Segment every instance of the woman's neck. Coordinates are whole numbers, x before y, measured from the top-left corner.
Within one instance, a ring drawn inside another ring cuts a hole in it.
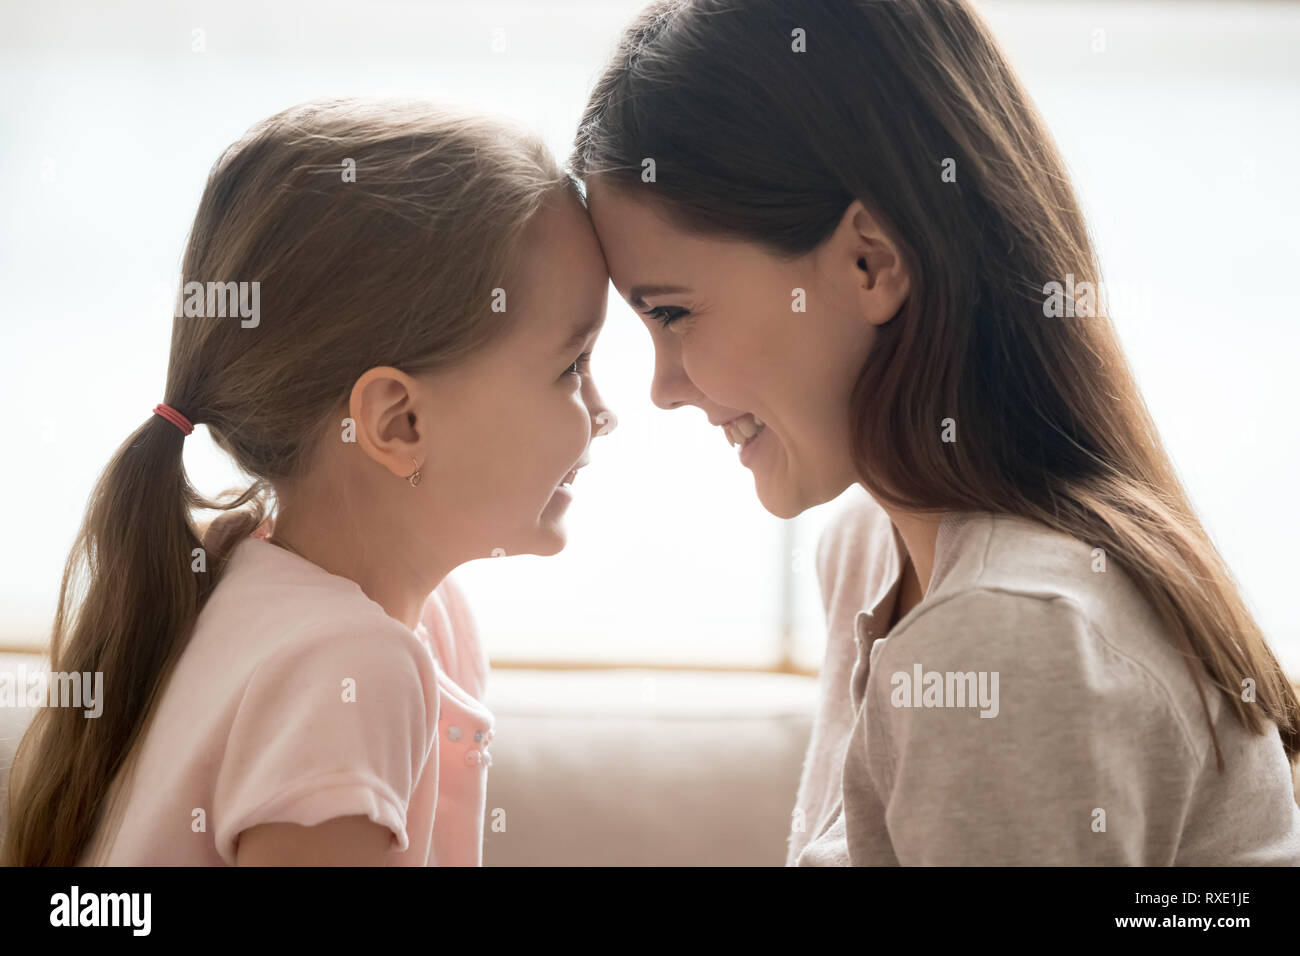
[[[922,596],[928,591],[934,563],[938,529],[945,515],[941,513],[936,515],[929,515],[885,509],[906,545],[907,553]]]
[[[896,612],[890,626],[923,600],[928,591],[934,563],[938,529],[946,513],[928,514],[902,511],[881,505],[904,542],[902,581],[895,605]]]
[[[910,557],[904,555],[904,564],[900,588],[895,602],[893,614],[888,626],[891,629],[924,598],[924,592]]]

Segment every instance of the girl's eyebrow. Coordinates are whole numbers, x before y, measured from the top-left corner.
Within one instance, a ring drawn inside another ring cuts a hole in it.
[[[595,332],[603,326],[604,316],[600,315],[587,321],[581,326],[573,331],[557,351],[557,355],[563,355],[584,342]]]
[[[673,285],[649,284],[633,286],[629,292],[629,298],[632,304],[638,311],[644,310],[648,307],[644,301],[644,296],[667,294],[685,293],[691,291],[688,287]]]

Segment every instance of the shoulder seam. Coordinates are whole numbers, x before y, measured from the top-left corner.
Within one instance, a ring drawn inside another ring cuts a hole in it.
[[[1060,603],[1082,622],[1091,636],[1110,654],[1127,662],[1143,675],[1148,684],[1160,694],[1164,707],[1170,714],[1178,727],[1185,746],[1196,764],[1198,774],[1202,770],[1207,758],[1206,754],[1198,752],[1193,743],[1193,738],[1175,704],[1168,687],[1144,664],[1113,645],[1088,617],[1074,600],[1064,595],[1043,595],[1016,589],[984,585],[974,585],[946,596],[940,601],[923,611],[901,631],[889,637],[902,637],[920,620],[936,609],[945,605],[958,598],[975,594],[1004,595],[1047,603]]]
[[[340,636],[349,637],[359,642],[363,639],[358,635],[354,636],[327,627],[313,633],[312,629],[304,629],[269,652],[253,667],[243,685],[235,711],[237,713],[244,703],[261,670],[273,661],[283,656],[298,652],[288,650],[296,645],[310,642],[312,637],[327,639]],[[391,618],[385,618],[393,627],[383,626],[374,628],[373,636],[390,631],[394,641],[416,659],[417,673],[419,668],[420,650],[432,658],[432,652],[416,635],[399,622]],[[420,688],[426,714],[430,713],[428,695],[422,679]],[[374,648],[361,648],[367,656],[372,654]],[[437,671],[435,666],[434,673],[434,685],[436,693],[436,677]],[[431,732],[436,735],[436,726]]]

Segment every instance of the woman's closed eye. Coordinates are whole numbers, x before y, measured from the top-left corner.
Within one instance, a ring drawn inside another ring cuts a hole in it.
[[[675,322],[689,314],[689,310],[683,308],[671,306],[660,306],[651,309],[644,313],[648,317],[655,319],[660,322],[662,327],[666,328]],[[668,313],[678,313],[671,315],[665,314]]]

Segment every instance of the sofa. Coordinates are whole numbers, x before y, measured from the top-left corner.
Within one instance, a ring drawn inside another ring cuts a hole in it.
[[[496,718],[488,785],[484,843],[484,865],[680,865],[779,866],[784,862],[785,840],[816,703],[816,679],[783,674],[615,670],[517,670],[500,667],[492,672],[484,702]],[[0,833],[4,825],[4,790],[14,749],[33,713],[30,709],[0,707]],[[0,654],[0,671],[42,666],[41,655]]]
[[[488,784],[483,856],[485,866],[685,865],[780,866],[817,695],[815,678],[787,674],[603,669],[579,670],[495,669],[484,700],[496,719]],[[6,781],[13,751],[33,712],[29,709],[0,707],[0,834],[4,825]],[[24,664],[29,671],[43,664],[40,655],[0,654],[0,673]],[[1300,800],[1300,768],[1295,768],[1296,794]]]

